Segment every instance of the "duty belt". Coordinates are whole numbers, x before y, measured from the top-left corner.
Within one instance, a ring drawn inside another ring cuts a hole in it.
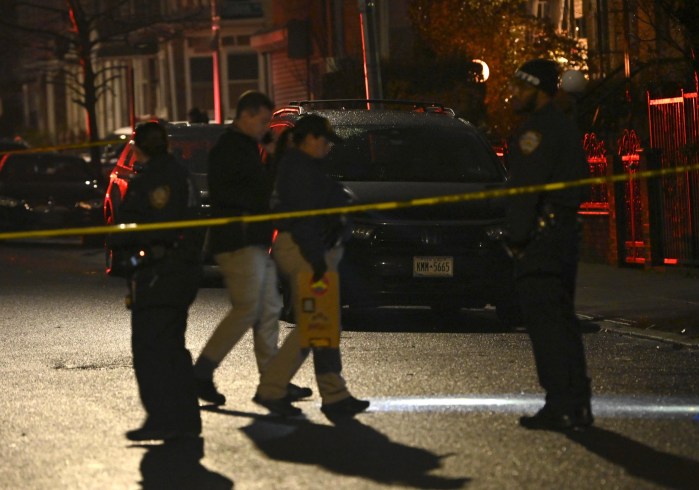
[[[577,219],[577,209],[572,207],[550,204],[552,203],[544,203],[540,208],[536,221],[538,225],[534,231],[534,235],[540,234],[542,232],[547,229],[554,228],[562,221],[568,219]]]
[[[184,255],[178,247],[174,245],[167,246],[158,244],[160,245],[152,245],[142,248],[129,256],[128,261],[130,267],[137,268],[155,263],[166,258],[177,257]]]

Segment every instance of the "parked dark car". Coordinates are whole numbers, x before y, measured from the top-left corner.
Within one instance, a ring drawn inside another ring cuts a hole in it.
[[[101,147],[100,164],[100,172],[103,178],[107,179],[116,164],[124,149],[131,139],[133,131],[130,126],[117,128],[103,137],[105,144]],[[89,154],[85,154],[83,158],[89,158]]]
[[[513,305],[510,261],[500,245],[489,237],[503,223],[504,209],[500,200],[486,200],[403,208],[390,211],[376,211],[352,215],[353,231],[340,266],[342,303],[346,306],[369,307],[388,305],[428,306],[441,311],[455,311],[463,307],[472,308],[494,305],[503,321],[510,322],[517,309]],[[452,111],[437,104],[393,102],[375,103],[367,110],[367,101],[311,101],[295,103],[274,113],[271,129],[278,133],[291,126],[307,112],[327,117],[344,141],[333,147],[328,158],[328,173],[343,183],[358,204],[408,200],[502,188],[506,182],[506,170],[487,141],[473,125],[454,116]]]
[[[20,151],[25,150],[29,148],[28,144],[22,140],[10,139],[4,138],[0,138],[0,158],[5,152],[16,151]]]
[[[0,228],[4,230],[20,230],[91,226],[98,226],[102,224],[102,199],[105,191],[98,183],[85,161],[81,157],[52,153],[13,153],[0,157]],[[97,235],[86,235],[82,240],[87,244],[96,244],[104,238]]]
[[[207,217],[208,213],[207,157],[210,149],[227,126],[219,124],[192,124],[185,122],[167,123],[167,129],[170,140],[170,148],[177,160],[189,170],[195,185],[200,193],[201,209],[201,217]],[[105,224],[110,225],[118,222],[119,207],[128,187],[129,180],[137,173],[134,168],[135,158],[132,145],[128,143],[124,148],[109,176],[108,188],[103,196],[103,219]],[[111,275],[120,275],[119,268],[120,259],[107,245],[105,248],[106,272]]]

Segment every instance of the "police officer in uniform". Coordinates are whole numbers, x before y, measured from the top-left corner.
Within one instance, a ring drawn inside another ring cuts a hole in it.
[[[514,258],[516,292],[532,344],[539,381],[546,392],[545,406],[534,415],[520,417],[520,425],[528,429],[566,430],[590,426],[593,421],[590,404],[591,391],[581,333],[574,309],[574,295],[579,253],[579,224],[576,213],[585,193],[580,186],[561,190],[520,194],[509,199],[507,213],[507,245]],[[571,120],[552,102],[558,88],[558,64],[551,60],[537,59],[526,62],[516,71],[512,82],[514,111],[526,117],[509,143],[510,186],[514,188],[556,182],[577,180],[589,176],[580,134]]]
[[[127,306],[131,309],[133,364],[141,400],[147,414],[146,420],[142,427],[127,432],[126,437],[132,441],[163,440],[182,437],[198,437],[201,431],[201,421],[194,382],[191,356],[185,345],[185,333],[189,307],[195,299],[201,274],[201,259],[202,234],[197,228],[156,230],[112,235],[109,239],[112,247],[121,249],[128,258],[127,266],[129,291]],[[133,139],[137,173],[131,180],[119,211],[119,222],[151,223],[183,220],[193,218],[197,210],[197,194],[186,171],[168,151],[168,136],[165,128],[157,122],[149,122],[138,126]]]

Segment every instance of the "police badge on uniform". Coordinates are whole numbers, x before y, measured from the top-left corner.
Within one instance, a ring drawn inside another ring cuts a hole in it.
[[[166,206],[170,199],[171,190],[169,186],[165,185],[164,186],[160,186],[149,192],[149,200],[151,207],[157,209],[161,209]]]
[[[530,130],[521,135],[519,139],[519,145],[520,149],[524,155],[528,155],[535,151],[539,145],[541,141],[542,137],[541,133],[536,131]]]

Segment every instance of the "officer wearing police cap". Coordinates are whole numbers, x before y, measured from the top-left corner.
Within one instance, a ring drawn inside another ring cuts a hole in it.
[[[185,345],[185,332],[189,307],[195,299],[201,274],[201,258],[202,233],[197,229],[165,229],[113,235],[109,237],[110,246],[120,250],[127,260],[129,294],[126,302],[131,311],[133,364],[141,401],[148,415],[142,427],[127,432],[125,437],[134,441],[197,437],[201,431],[201,422],[194,382],[191,356]],[[192,219],[196,214],[198,197],[186,169],[168,152],[168,136],[165,128],[157,122],[147,122],[136,127],[133,142],[137,172],[131,180],[118,213],[119,223],[152,223]]]
[[[574,309],[574,300],[580,233],[577,210],[583,199],[583,188],[572,186],[560,190],[520,194],[510,197],[507,206],[506,244],[514,260],[516,292],[532,344],[539,381],[546,392],[545,405],[535,415],[520,417],[520,425],[528,429],[569,430],[590,426],[593,421],[590,404],[591,392],[581,334]],[[517,69],[512,80],[513,97],[512,104],[514,111],[525,118],[509,142],[510,187],[514,188],[581,179],[587,176],[588,171],[580,134],[572,122],[553,101],[558,89],[559,65],[552,60],[536,59],[525,63]]]

